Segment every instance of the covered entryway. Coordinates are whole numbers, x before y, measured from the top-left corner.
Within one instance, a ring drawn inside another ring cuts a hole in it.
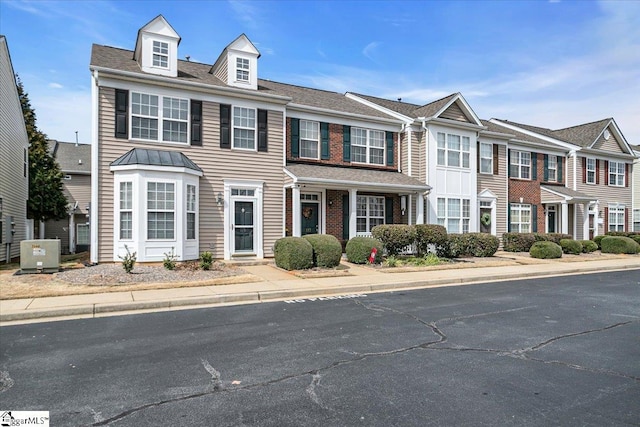
[[[235,257],[248,257],[263,258],[263,217],[262,213],[263,197],[263,181],[235,180],[224,180],[224,200],[220,200],[224,205],[224,222],[225,226],[224,235],[224,253],[225,259],[231,259]]]
[[[562,186],[557,186],[543,185],[541,188],[541,201],[544,207],[545,217],[546,232],[551,233],[557,233],[570,234],[576,239],[586,239],[589,234],[589,205],[596,202],[590,196]],[[581,209],[577,209],[580,205]]]

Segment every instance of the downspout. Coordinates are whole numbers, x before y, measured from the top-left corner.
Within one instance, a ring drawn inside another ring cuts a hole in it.
[[[574,158],[573,159],[573,190],[577,192],[577,154],[575,150],[573,150],[569,152],[569,156]],[[566,173],[568,178],[568,168],[566,168],[565,175]],[[567,182],[566,176],[565,178],[565,182]]]
[[[90,234],[91,238],[90,255],[90,259],[91,263],[97,263],[99,258],[98,255],[99,246],[98,237],[98,210],[99,206],[98,199],[98,189],[99,179],[98,175],[99,171],[98,134],[99,110],[98,83],[99,78],[98,71],[94,70],[92,74],[92,84],[91,88],[92,102],[92,110],[91,121],[92,125],[91,150],[91,190],[90,219]],[[115,197],[115,193],[111,196]]]

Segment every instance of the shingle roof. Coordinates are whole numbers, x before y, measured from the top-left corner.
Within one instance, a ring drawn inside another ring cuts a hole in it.
[[[553,131],[554,134],[560,139],[562,139],[584,147],[590,146],[599,136],[607,125],[611,122],[612,118],[609,118],[598,121],[579,125]]]
[[[55,140],[48,140],[49,146],[49,150],[59,164],[61,171],[67,173],[72,172],[91,173],[91,145],[87,144],[78,144],[67,142],[63,142]]]
[[[541,189],[557,193],[570,199],[577,200],[587,200],[589,201],[594,200],[594,197],[571,189],[563,186],[550,186],[540,185]]]
[[[110,166],[142,165],[157,166],[182,167],[202,172],[202,169],[181,152],[176,151],[154,150],[150,149],[134,148],[112,162]]]
[[[377,104],[384,108],[388,109],[412,118],[423,117],[431,117],[439,111],[456,96],[459,94],[457,93],[451,94],[443,98],[424,105],[420,105],[399,101],[395,101],[363,94],[353,93],[355,95],[369,101]]]
[[[438,100],[434,101],[419,108],[413,113],[418,117],[431,117],[435,115],[439,111],[448,103],[452,100],[451,99],[458,95],[458,93],[454,93]]]
[[[363,169],[350,167],[325,166],[304,164],[287,164],[286,169],[300,180],[305,181],[319,182],[324,181],[364,187],[386,186],[391,189],[409,191],[421,190],[425,191],[432,188],[412,177],[408,176],[396,171],[390,171]]]
[[[483,120],[482,123],[488,126],[490,131],[505,133],[513,135],[513,139],[520,141],[533,143],[544,146],[557,149],[563,149],[556,144],[550,142],[543,139],[532,136],[520,131],[498,125],[494,123]],[[503,120],[498,120],[498,121],[510,124],[516,126],[521,126],[521,125],[511,122]]]

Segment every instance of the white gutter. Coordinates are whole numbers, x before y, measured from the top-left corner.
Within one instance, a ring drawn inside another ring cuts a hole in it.
[[[407,132],[408,132],[408,163],[407,172],[408,176],[412,176],[412,131],[410,127],[409,128]]]
[[[398,160],[397,165],[398,165],[397,170],[398,172],[402,172],[401,161],[401,142],[402,134],[405,130],[408,124],[404,123],[403,124],[399,133],[398,134],[397,155]]]
[[[99,143],[98,139],[99,105],[98,86],[99,74],[98,70],[93,70],[92,74],[91,97],[92,95],[91,112],[91,124],[92,128],[91,137],[91,191],[90,220],[90,262],[94,263],[98,263],[98,252],[99,248],[98,237],[98,210],[99,206],[98,202],[99,166]]]
[[[486,129],[486,127],[482,125],[460,122],[455,120],[445,119],[437,117],[419,117],[415,120],[423,122],[433,122],[457,128],[466,129],[477,131],[479,129]]]

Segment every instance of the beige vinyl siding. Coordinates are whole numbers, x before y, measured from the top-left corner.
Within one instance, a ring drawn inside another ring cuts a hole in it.
[[[0,198],[2,198],[2,210],[0,214],[0,221],[2,221],[2,237],[0,247],[0,262],[5,262],[7,257],[7,247],[5,239],[6,230],[9,225],[6,220],[6,216],[13,216],[14,228],[15,232],[11,249],[10,258],[18,257],[20,252],[20,241],[26,239],[26,202],[28,198],[28,178],[24,176],[24,150],[28,148],[28,140],[22,112],[17,93],[16,84],[5,38],[0,36]]]
[[[88,213],[86,208],[89,204],[91,200],[91,179],[90,175],[68,174],[71,176],[71,180],[63,180],[63,189],[69,203],[72,208],[77,200],[78,206],[76,213],[81,213],[85,214]]]
[[[272,257],[274,241],[282,236],[282,217],[284,174],[282,170],[283,114],[277,111],[268,110],[268,153],[220,148],[219,103],[203,102],[202,131],[203,143],[202,147],[158,143],[132,142],[114,137],[114,107],[115,89],[102,87],[100,91],[100,132],[99,167],[100,171],[99,186],[99,233],[100,237],[99,262],[113,261],[113,175],[109,170],[109,164],[123,154],[135,147],[153,149],[180,151],[198,165],[203,171],[199,186],[199,237],[200,251],[211,251],[215,258],[224,258],[224,207],[216,204],[217,193],[224,193],[224,179],[235,179],[264,181],[263,206],[263,218],[264,256]]]
[[[604,135],[600,135],[600,136],[592,148],[606,151],[620,153],[624,152],[621,147],[624,146],[615,138],[614,133],[610,131],[610,135],[608,140],[604,138]]]
[[[498,145],[498,175],[482,174],[478,173],[478,193],[487,189],[497,196],[496,205],[496,233],[499,238],[508,231],[508,213],[508,202],[507,151],[506,145]],[[481,142],[492,142],[484,139]],[[475,215],[479,214],[476,211]]]
[[[408,152],[409,148],[408,139],[408,133],[404,131],[401,135],[401,151],[400,168],[402,173],[408,175],[409,166],[408,161]]]
[[[640,159],[637,159],[633,165],[633,173],[631,174],[632,178],[633,193],[633,197],[634,209],[640,209]],[[636,154],[640,154],[640,151],[637,151]]]
[[[228,57],[225,55],[224,59],[221,62],[219,67],[216,71],[214,75],[219,78],[222,82],[227,83],[228,77]]]
[[[441,118],[459,121],[464,122],[469,122],[467,117],[457,103],[453,103],[452,105],[448,107],[448,108],[438,116]]]

